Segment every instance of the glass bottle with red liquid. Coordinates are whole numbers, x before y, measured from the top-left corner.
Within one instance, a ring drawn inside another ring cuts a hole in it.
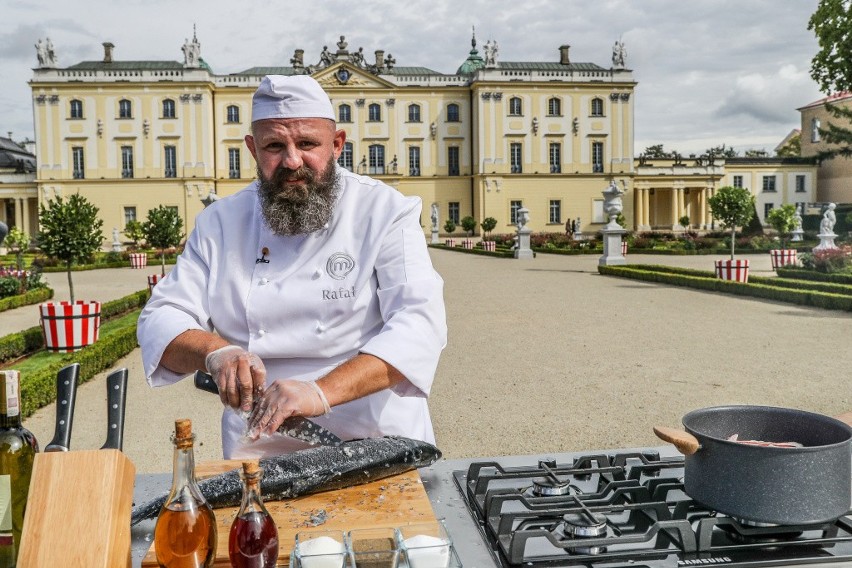
[[[216,560],[217,527],[215,515],[200,490],[195,479],[193,446],[195,437],[192,432],[190,419],[179,419],[175,421],[174,449],[174,471],[172,488],[158,517],[154,535],[156,556],[159,566],[163,568],[211,568]]]
[[[273,568],[277,565],[279,548],[278,531],[273,519],[265,507],[261,497],[260,482],[263,472],[257,462],[244,462],[241,477],[243,481],[243,495],[240,509],[231,527],[229,541],[229,554],[232,568]]]

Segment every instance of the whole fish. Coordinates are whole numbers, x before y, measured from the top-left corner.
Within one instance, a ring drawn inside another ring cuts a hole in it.
[[[348,441],[339,446],[321,446],[259,460],[264,473],[260,484],[263,500],[279,500],[366,483],[432,464],[442,456],[440,450],[429,443],[403,437],[389,436]],[[214,509],[240,505],[242,489],[238,468],[197,482],[201,492]],[[145,519],[157,517],[168,496],[165,492],[162,496],[134,507],[131,516],[131,525],[135,525]]]

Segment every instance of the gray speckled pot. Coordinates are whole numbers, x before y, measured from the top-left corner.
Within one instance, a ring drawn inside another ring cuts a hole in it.
[[[687,431],[698,439],[701,446],[694,454],[685,456],[685,492],[700,503],[717,511],[746,520],[777,524],[806,524],[826,522],[846,514],[852,507],[852,428],[839,420],[818,414],[792,409],[757,406],[727,406],[696,410],[684,416],[682,421]],[[778,448],[749,445],[726,440],[736,433],[741,440],[786,441],[802,443],[803,448]]]

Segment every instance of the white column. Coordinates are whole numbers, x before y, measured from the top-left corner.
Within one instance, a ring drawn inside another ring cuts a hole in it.
[[[21,198],[15,198],[15,225],[23,231],[22,210]]]
[[[643,193],[643,212],[644,216],[643,223],[644,227],[649,230],[651,226],[650,219],[651,219],[650,212],[650,189],[645,189]]]
[[[23,232],[28,235],[30,234],[29,205],[29,198],[22,198],[21,201],[21,227]]]
[[[677,188],[672,188],[670,191],[670,204],[671,226],[673,229],[677,225],[678,219],[678,192]]]
[[[634,217],[634,224],[637,229],[641,228],[644,215],[643,208],[643,199],[644,189],[637,189],[635,194]]]

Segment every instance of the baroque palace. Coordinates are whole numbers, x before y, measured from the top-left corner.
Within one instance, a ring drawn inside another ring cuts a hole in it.
[[[0,216],[35,233],[38,203],[79,192],[100,208],[106,236],[161,204],[177,208],[189,232],[205,202],[240,191],[255,178],[255,165],[242,139],[250,129],[252,94],[265,74],[311,74],[328,92],[348,141],[338,163],[345,168],[377,178],[424,203],[421,225],[430,232],[429,205],[439,205],[439,225],[471,215],[479,222],[490,216],[498,221],[496,232],[513,232],[518,208],[527,207],[534,231],[564,231],[566,221],[578,222],[583,233],[592,234],[604,224],[602,191],[613,181],[627,190],[624,213],[629,230],[679,229],[679,219],[687,214],[694,230],[714,228],[706,198],[722,185],[742,185],[757,194],[761,219],[773,205],[815,202],[816,166],[810,161],[773,158],[759,160],[695,158],[668,160],[634,160],[634,91],[637,84],[626,65],[624,44],[615,42],[609,66],[571,61],[569,45],[554,47],[552,62],[501,61],[497,42],[487,41],[480,55],[474,35],[468,56],[451,75],[424,67],[398,66],[392,55],[378,48],[371,57],[361,48],[351,50],[342,35],[332,51],[325,45],[316,60],[307,61],[304,49],[296,49],[287,66],[253,68],[218,76],[201,56],[201,46],[195,35],[182,46],[183,61],[130,61],[115,59],[113,43],[104,43],[103,59],[59,67],[52,44],[38,43],[39,64],[31,80],[36,138],[37,173],[29,187],[18,185],[12,194],[0,193]]]

